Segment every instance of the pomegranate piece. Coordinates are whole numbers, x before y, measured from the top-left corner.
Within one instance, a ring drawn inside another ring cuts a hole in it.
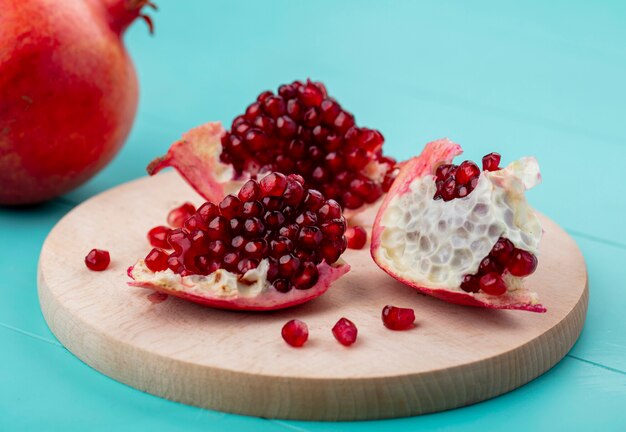
[[[348,245],[345,236],[346,223],[338,203],[316,190],[305,187],[302,176],[271,173],[259,181],[251,179],[244,184],[236,195],[227,195],[217,204],[205,203],[185,220],[180,228],[159,230],[160,234],[166,233],[165,241],[171,249],[168,253],[161,248],[154,248],[130,270],[131,285],[149,288],[210,306],[229,309],[266,310],[283,308],[306,302],[324,293],[334,281],[349,270],[349,266],[338,260]]]
[[[149,231],[147,236],[150,244],[157,248],[169,249],[170,246],[167,240],[167,237],[171,230],[171,229],[165,226],[156,226]]]
[[[367,233],[363,227],[359,226],[354,226],[348,228],[345,233],[345,236],[347,240],[347,247],[351,249],[362,249],[365,245],[367,241]]]
[[[523,278],[533,273],[537,266],[537,252],[542,230],[538,218],[525,199],[524,191],[539,183],[541,179],[535,158],[522,158],[503,169],[499,169],[500,154],[492,153],[483,158],[483,172],[472,161],[464,161],[459,166],[452,163],[453,158],[462,152],[460,146],[444,139],[427,144],[421,155],[404,163],[397,177],[378,211],[372,231],[371,254],[378,265],[396,279],[422,292],[453,303],[499,309],[517,309],[538,312],[545,312],[536,295],[524,287]]]
[[[349,346],[356,342],[358,332],[357,328],[353,322],[342,316],[338,321],[332,328],[332,332],[334,336],[338,342],[345,346]]]
[[[84,260],[86,265],[90,270],[95,271],[103,271],[109,266],[110,262],[110,255],[108,251],[99,249],[92,249],[87,255]]]
[[[414,310],[409,308],[403,308],[387,305],[382,309],[382,320],[385,327],[397,331],[406,330],[413,327],[415,319]]]
[[[288,201],[293,194],[298,201],[299,192],[285,189],[284,176],[265,178],[264,174],[275,171],[288,175],[298,173],[308,186],[320,191],[327,198],[334,199],[344,208],[356,210],[379,199],[388,190],[397,172],[395,160],[382,154],[384,139],[381,133],[375,130],[356,126],[354,118],[335,100],[329,96],[323,84],[306,80],[280,86],[277,94],[265,91],[246,109],[245,113],[235,118],[229,131],[224,131],[219,123],[209,123],[191,130],[172,146],[166,155],[153,161],[147,168],[151,175],[171,165],[207,200],[218,203],[224,196],[224,182],[232,179],[261,178],[261,187],[268,196],[281,196],[284,192]]]
[[[308,327],[305,322],[297,319],[294,319],[289,321],[282,327],[281,334],[286,343],[294,347],[301,347],[307,342],[309,334]]]
[[[170,211],[167,217],[167,223],[171,226],[175,228],[180,228],[184,226],[185,221],[195,213],[196,209],[194,205],[188,202],[178,207],[175,208]]]

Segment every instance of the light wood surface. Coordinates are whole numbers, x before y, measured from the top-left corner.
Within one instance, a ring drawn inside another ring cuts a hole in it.
[[[44,317],[57,338],[75,355],[104,374],[144,391],[181,402],[217,410],[273,418],[329,420],[353,420],[407,416],[448,409],[481,401],[514,389],[548,370],[566,354],[580,334],[587,310],[588,294],[585,261],[573,240],[553,221],[541,216],[545,232],[538,270],[527,282],[538,293],[549,312],[540,314],[518,311],[495,311],[452,305],[418,293],[389,277],[372,262],[367,249],[347,252],[344,257],[352,266],[352,271],[337,282],[325,295],[303,306],[270,313],[245,313],[214,310],[171,297],[164,301],[147,290],[127,286],[126,269],[150,249],[144,234],[153,226],[163,223],[168,210],[186,200],[201,203],[197,195],[172,172],[128,183],[94,197],[69,213],[51,232],[42,249],[39,265],[39,296]],[[393,332],[383,327],[379,313],[386,304],[415,308],[417,327],[405,332]],[[309,324],[310,340],[302,349],[287,347],[279,334],[283,323],[295,317]],[[360,328],[358,342],[348,349],[338,344],[330,333],[333,325],[342,315],[350,319]],[[93,246],[109,250],[113,261],[107,272],[90,272],[84,265],[83,258]],[[367,226],[374,213],[363,214],[361,223]]]

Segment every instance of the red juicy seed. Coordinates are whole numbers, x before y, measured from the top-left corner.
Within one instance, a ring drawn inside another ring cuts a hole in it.
[[[254,102],[246,109],[245,118],[250,121],[254,120],[262,111],[261,104],[258,102]]]
[[[283,327],[281,332],[282,336],[286,343],[294,347],[299,347],[303,346],[306,342],[309,334],[307,325],[302,321],[295,319],[287,322]]]
[[[511,256],[510,260],[507,265],[507,269],[512,275],[520,277],[524,277],[529,275],[533,273],[536,269],[538,262],[536,256],[529,252],[519,249],[515,249]]]
[[[287,183],[286,177],[282,174],[278,173],[271,173],[266,176],[260,181],[260,186],[262,191],[265,196],[281,196],[285,190]]]
[[[325,142],[329,132],[329,130],[323,126],[319,125],[313,128],[312,133],[314,140],[318,143],[323,145]]]
[[[197,213],[192,215],[187,219],[186,219],[183,226],[189,231],[200,228],[205,228],[205,224]]]
[[[366,153],[363,149],[357,148],[347,152],[345,162],[347,167],[351,169],[360,171],[366,166],[369,161],[369,159]]]
[[[287,113],[292,119],[296,120],[300,120],[302,116],[304,109],[303,105],[297,100],[296,99],[292,99],[288,101],[287,106]]]
[[[181,228],[187,218],[188,218],[196,212],[194,205],[188,202],[178,207],[175,208],[170,211],[167,217],[167,223],[171,226],[175,228]]]
[[[324,203],[324,197],[321,192],[314,189],[309,189],[305,196],[304,204],[306,208],[313,211],[317,211]]]
[[[168,254],[162,250],[157,248],[153,248],[148,254],[145,258],[145,264],[150,270],[154,272],[163,271],[168,269]]]
[[[153,228],[149,231],[147,236],[150,244],[155,247],[160,248],[169,249],[170,246],[167,240],[167,236],[171,230],[167,227],[163,226],[158,226]]]
[[[343,140],[341,134],[329,133],[323,145],[325,149],[326,150],[330,152],[331,151],[336,151],[340,149],[343,144]]]
[[[212,240],[227,240],[230,235],[230,223],[224,216],[218,216],[211,220],[208,226],[207,231],[208,237]]]
[[[257,218],[250,218],[245,220],[244,225],[244,235],[250,238],[261,236],[265,231],[265,227],[261,220]]]
[[[480,289],[487,294],[499,296],[505,293],[507,289],[505,284],[500,275],[496,272],[492,272],[484,275],[480,278]]]
[[[174,230],[169,233],[167,238],[170,245],[174,250],[176,254],[180,254],[186,252],[191,246],[191,241],[188,236],[188,232],[187,232],[179,228]]]
[[[321,225],[322,232],[326,235],[334,238],[343,236],[345,232],[348,239],[348,235],[346,232],[346,224],[343,218],[335,219],[330,221],[326,222]]]
[[[230,220],[230,230],[231,234],[238,234],[242,231],[243,227],[243,223],[241,219],[239,218],[234,218]]]
[[[333,124],[340,132],[345,132],[356,123],[355,122],[353,115],[345,111],[341,111],[334,119]]]
[[[261,195],[261,190],[259,184],[254,180],[248,180],[242,187],[238,193],[239,199],[244,202],[257,200]]]
[[[199,271],[199,273],[203,275],[207,275],[213,272],[219,268],[219,263],[213,260],[207,255],[199,255],[201,256],[196,256],[194,260],[194,264],[195,268]]]
[[[236,252],[229,252],[223,257],[222,261],[224,269],[225,269],[232,272],[236,271],[240,258],[239,254]]]
[[[289,174],[287,177],[287,178],[290,182],[294,181],[300,183],[298,184],[303,185],[305,184],[305,180],[301,175],[297,174]]]
[[[336,172],[340,170],[343,166],[343,161],[341,157],[335,152],[331,152],[326,155],[325,160],[326,167],[330,170],[334,172]]]
[[[263,103],[264,108],[265,112],[273,118],[276,118],[284,114],[286,110],[286,106],[284,101],[281,97],[277,96],[270,96],[265,99]]]
[[[276,155],[276,165],[279,171],[284,172],[288,172],[292,171],[295,167],[295,162],[291,159],[288,157],[282,155],[278,155],[277,157]]]
[[[498,239],[498,240],[491,250],[490,254],[502,267],[506,267],[512,255],[515,248],[513,244],[507,239],[502,237]]]
[[[294,244],[290,239],[286,237],[281,236],[274,240],[271,240],[270,245],[270,252],[271,256],[277,259],[284,255],[288,255],[290,253],[294,250]]]
[[[322,102],[324,97],[323,93],[319,88],[309,81],[305,86],[299,87],[298,92],[298,96],[300,100],[304,105],[309,106],[319,106]]]
[[[280,292],[285,293],[291,290],[292,287],[291,282],[285,279],[276,279],[272,284],[272,285],[276,290]]]
[[[305,192],[302,184],[297,181],[290,181],[287,185],[283,194],[283,199],[286,204],[293,205],[299,205],[302,201]]]
[[[236,250],[240,250],[244,248],[247,243],[247,241],[244,237],[239,235],[232,238],[231,243],[231,247],[235,249]]]
[[[323,235],[319,228],[312,226],[303,226],[300,230],[298,238],[299,244],[304,247],[309,249],[313,249],[317,248],[323,239]]]
[[[358,194],[361,198],[365,198],[369,196],[374,193],[375,183],[368,179],[363,177],[358,178],[354,179],[350,182],[350,188],[352,192]]]
[[[360,207],[363,203],[363,199],[358,195],[351,192],[347,192],[342,195],[342,200],[346,209],[356,209]]]
[[[258,266],[259,262],[253,259],[243,258],[237,265],[237,269],[239,273],[244,274],[248,271],[254,269]]]
[[[338,321],[333,327],[332,332],[334,336],[338,342],[345,346],[350,346],[356,341],[357,337],[358,331],[354,323],[346,318],[342,316]]]
[[[86,265],[90,270],[95,271],[103,271],[109,266],[110,262],[110,255],[108,251],[99,249],[92,249],[87,255],[84,260]]]
[[[458,167],[455,175],[457,184],[464,185],[469,183],[471,179],[476,177],[480,174],[480,170],[476,164],[470,161],[463,161]]]
[[[478,277],[477,276],[469,275],[465,275],[462,282],[460,286],[464,291],[471,293],[475,293],[479,291],[480,287],[480,281]]]
[[[210,241],[208,244],[208,251],[210,252],[211,256],[217,259],[219,259],[223,257],[227,250],[226,245],[223,241],[219,240],[213,240],[215,241]]]
[[[334,241],[333,240],[329,241],[324,241],[321,245],[319,249],[319,254],[328,264],[332,264],[336,262],[345,249],[343,244],[343,240]]]
[[[267,135],[272,135],[275,129],[276,122],[270,118],[266,116],[260,115],[254,119],[253,124],[264,133]]]
[[[257,97],[257,101],[262,102],[269,97],[275,95],[270,91],[264,91]]]
[[[285,218],[282,212],[276,211],[270,211],[265,214],[264,220],[268,228],[273,229],[277,228],[282,226],[285,221]]]
[[[318,111],[315,107],[311,107],[306,110],[303,115],[302,120],[305,126],[309,128],[313,128],[318,125],[321,121],[321,117]],[[301,133],[298,135],[303,139],[303,134]],[[312,136],[311,137],[307,137],[306,141],[309,141]]]
[[[266,210],[271,211],[276,210],[280,210],[283,204],[282,201],[283,200],[279,197],[264,197],[261,201]]]
[[[242,204],[240,199],[233,195],[228,195],[220,202],[219,207],[221,215],[227,218],[231,218],[237,216],[241,209]]]
[[[384,142],[384,138],[381,133],[375,130],[367,129],[363,129],[362,133],[359,136],[358,145],[362,148],[368,151],[372,152],[376,152],[381,149]]]
[[[441,195],[444,201],[449,201],[455,198],[456,186],[455,179],[452,177],[450,177],[446,180],[445,180],[442,186],[441,191]]]
[[[200,217],[202,221],[205,225],[216,216],[220,215],[219,214],[219,209],[214,203],[206,202],[197,210],[196,214]]]
[[[326,99],[321,103],[320,108],[322,119],[326,124],[333,124],[337,116],[341,112],[341,108],[336,101],[330,99]]]
[[[186,270],[182,261],[179,257],[173,255],[168,258],[168,267],[175,273],[177,274],[181,274]]]
[[[347,244],[348,248],[353,249],[361,249],[365,246],[367,239],[367,233],[363,227],[359,226],[353,226],[355,227],[350,227],[346,230],[345,235],[347,240]]]
[[[243,204],[241,212],[242,216],[249,217],[259,216],[263,213],[264,209],[262,204],[258,201],[248,201]]]
[[[493,273],[502,274],[502,268],[498,262],[494,260],[491,256],[486,256],[481,262],[479,266],[479,273],[482,274]]]
[[[278,135],[282,138],[292,138],[296,134],[298,125],[298,124],[287,115],[279,117],[276,121],[276,130]]]
[[[382,319],[385,326],[392,330],[405,330],[412,327],[415,320],[414,310],[409,308],[403,308],[387,305],[382,309]]]
[[[318,214],[323,221],[331,219],[335,219],[341,217],[341,208],[339,204],[335,200],[329,199],[318,209]]]
[[[308,210],[301,214],[296,217],[295,222],[297,224],[303,226],[309,226],[316,225],[318,220],[316,215],[317,214],[312,211]]]
[[[299,259],[293,255],[285,255],[280,257],[278,261],[278,267],[280,275],[286,278],[290,278],[296,274],[299,269],[301,264]]]
[[[293,286],[297,289],[305,290],[310,288],[316,284],[319,278],[319,274],[318,270],[316,266],[313,262],[305,262],[301,267],[299,271],[296,275],[292,280]]]
[[[495,152],[486,155],[482,158],[482,162],[483,170],[490,171],[495,171],[500,169],[499,166],[501,159],[501,155]]]
[[[290,224],[280,228],[279,233],[279,235],[288,238],[292,240],[292,241],[296,239],[297,235],[298,235],[299,229],[298,225],[294,224]]]
[[[263,133],[260,129],[251,129],[245,133],[245,140],[249,147],[253,151],[258,151],[263,149],[270,145],[271,143]]]

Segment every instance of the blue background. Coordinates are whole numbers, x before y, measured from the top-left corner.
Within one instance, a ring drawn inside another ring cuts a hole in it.
[[[350,1],[189,1],[157,0],[161,10],[153,14],[157,32],[152,38],[140,22],[132,26],[125,39],[142,83],[138,118],[125,148],[103,172],[78,190],[42,206],[26,210],[0,209],[0,345],[0,430],[203,430],[348,431],[399,430],[538,430],[626,430],[626,242],[623,162],[626,158],[626,2],[536,1],[532,2]],[[36,290],[36,262],[43,239],[58,220],[80,202],[115,185],[143,175],[146,164],[186,130],[208,120],[230,121],[264,89],[276,89],[279,84],[308,77],[323,81],[346,108],[354,112],[360,124],[380,129],[387,138],[386,151],[399,159],[415,155],[427,141],[447,136],[464,146],[468,158],[476,159],[495,149],[508,161],[526,154],[539,157],[545,182],[528,196],[534,206],[561,224],[576,239],[586,258],[590,275],[591,299],[585,331],[571,352],[549,372],[519,389],[498,398],[461,409],[418,417],[373,422],[325,423],[266,420],[197,409],[150,396],[116,382],[88,367],[63,348],[49,331],[40,313]]]

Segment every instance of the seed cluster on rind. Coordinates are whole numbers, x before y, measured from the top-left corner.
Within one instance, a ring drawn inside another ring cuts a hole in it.
[[[293,174],[288,176],[278,173],[271,173],[259,180],[250,180],[244,184],[237,195],[228,195],[218,204],[206,203],[185,220],[183,226],[167,232],[167,242],[174,251],[169,253],[156,246],[145,259],[146,267],[155,272],[169,269],[180,275],[207,275],[218,269],[223,269],[241,276],[256,268],[263,259],[269,260],[267,279],[278,292],[289,292],[292,288],[308,289],[315,285],[319,276],[317,265],[324,261],[328,264],[334,264],[346,248],[347,242],[344,236],[346,225],[339,204],[331,199],[327,199],[318,190],[305,188],[303,178]],[[150,231],[149,238],[152,244],[159,243],[163,228],[157,227]]]
[[[382,155],[383,135],[376,130],[357,127],[353,115],[342,108],[338,102],[329,96],[323,84],[309,81],[305,83],[298,81],[280,87],[277,94],[267,91],[260,94],[255,102],[248,106],[244,114],[234,119],[231,129],[221,138],[222,150],[220,160],[233,166],[237,174],[245,173],[254,176],[260,173],[276,171],[286,174],[296,173],[302,176],[308,185],[320,191],[328,198],[334,199],[347,209],[356,209],[367,203],[372,203],[388,190],[394,178],[395,160]],[[371,164],[377,165],[374,170],[368,169]]]

